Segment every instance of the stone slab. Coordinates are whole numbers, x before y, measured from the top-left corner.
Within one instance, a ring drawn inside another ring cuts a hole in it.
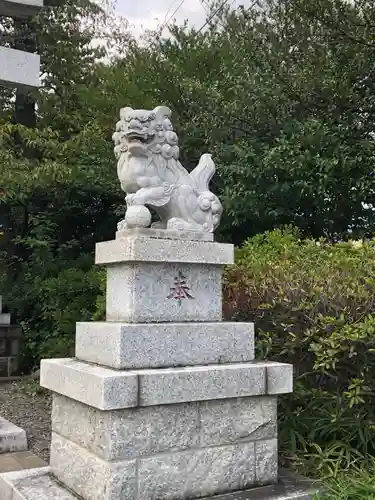
[[[27,450],[27,441],[26,434],[24,430],[1,417],[0,418],[0,454],[3,453],[15,452]]]
[[[81,496],[86,500],[117,500],[122,499],[131,500],[136,498],[137,494],[137,483],[136,460],[128,461],[109,462],[101,459],[56,433],[52,433],[51,452],[50,462],[52,471],[56,478],[75,493]]]
[[[189,499],[207,496],[219,493],[247,488],[253,485],[255,481],[255,458],[254,443],[242,443],[235,445],[193,450],[140,459],[138,467],[138,497],[144,500],[152,500]]]
[[[0,46],[0,84],[8,86],[13,88],[17,87],[34,88],[38,88],[40,84],[39,74],[40,70],[40,55],[28,53],[27,52]]]
[[[15,472],[11,472],[4,474],[0,474],[0,500],[77,500],[78,498],[58,483],[51,474],[51,470],[48,466],[44,468],[31,469]]]
[[[60,395],[54,394],[52,410],[52,430],[105,460],[132,459],[172,451],[181,451],[191,448],[198,448],[254,441],[274,445],[273,439],[277,436],[277,397],[254,397],[147,407],[107,412],[101,411]],[[263,454],[266,457],[272,457],[271,452]],[[258,459],[258,468],[264,464]]]
[[[262,395],[266,394],[266,370],[264,364],[252,363],[229,364],[228,365],[215,365],[184,368],[177,368],[153,370],[144,370],[140,371],[139,394],[139,406],[149,406],[163,404],[171,404],[183,402],[198,401]]]
[[[20,451],[22,452],[6,453],[0,455],[0,473],[10,472],[22,470],[27,469],[31,469],[43,467],[46,467],[47,465],[43,460],[29,451]]]
[[[293,391],[293,366],[288,364],[272,362],[254,362],[220,365],[216,365],[146,370],[135,370],[139,377],[139,406],[149,406],[161,404],[171,404],[183,402],[212,400],[251,396],[284,394]],[[273,377],[277,368],[277,378]]]
[[[1,313],[0,316],[0,325],[10,325],[11,321],[11,315],[8,313]]]
[[[87,500],[114,500],[123,499],[162,500],[195,498],[222,492],[245,488],[255,484],[256,478],[255,444],[251,442],[225,446],[186,450],[181,452],[165,453],[129,461],[108,462],[99,458],[53,432],[51,448],[51,466],[53,474],[66,486]]]
[[[124,372],[120,372],[84,363],[77,360],[69,359],[42,360],[40,374],[40,383],[42,387],[103,410],[132,407],[137,405],[138,395],[138,380],[137,375],[130,371]]]
[[[31,17],[37,14],[39,10],[43,7],[43,0],[0,0],[0,15],[15,18],[26,18]]]
[[[115,240],[97,243],[95,259],[96,264],[101,264],[105,265],[128,262],[143,262],[201,264],[225,265],[234,263],[234,246],[231,244],[224,244],[212,242],[161,239],[134,236],[126,238],[122,238]]]
[[[254,357],[254,325],[250,323],[235,323],[229,322],[207,323],[163,323],[131,324],[110,322],[77,323],[75,352],[77,359],[117,369],[153,368],[185,366],[252,361]]]
[[[268,381],[268,362],[254,362],[225,365],[215,365],[180,368],[173,368],[146,370],[118,371],[89,364],[73,359],[58,359],[56,360],[43,360],[41,364],[41,386],[50,390],[99,409],[106,410],[121,409],[139,406],[147,406],[173,404],[185,402],[200,401],[262,395],[267,395],[267,385],[272,394],[277,394],[276,388]],[[289,365],[284,365],[285,376],[291,376]],[[278,363],[271,363],[273,369]]]
[[[279,479],[278,484],[254,488],[244,491],[240,491],[212,497],[212,500],[313,500],[320,489],[320,485],[318,483],[284,469],[280,469],[279,472]]]
[[[216,265],[196,264],[153,263],[140,263],[121,264],[107,267],[106,317],[107,321],[134,323],[176,322],[217,322],[222,320],[222,267]]]
[[[130,228],[132,229],[121,230],[116,232],[116,239],[127,238],[130,236],[141,236],[149,238],[183,240],[206,241],[210,242],[214,241],[214,234],[207,232],[182,231],[172,230],[167,230],[152,228]]]
[[[0,500],[77,500],[78,497],[66,489],[53,478],[50,468],[43,469],[27,470],[14,473],[0,474]],[[282,469],[279,473],[279,483],[274,485],[252,488],[248,490],[214,496],[211,500],[312,500],[319,489],[319,485],[307,479],[283,470]],[[141,500],[138,496],[137,500]]]
[[[293,392],[293,365],[289,364],[273,362],[267,362],[267,394],[273,394],[277,395],[291,393]]]

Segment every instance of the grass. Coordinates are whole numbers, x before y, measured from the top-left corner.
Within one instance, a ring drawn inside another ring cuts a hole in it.
[[[315,496],[313,500],[375,500],[375,461],[373,458],[369,467],[355,467],[349,472],[338,474],[337,477],[326,479],[323,485],[324,493],[323,492]]]

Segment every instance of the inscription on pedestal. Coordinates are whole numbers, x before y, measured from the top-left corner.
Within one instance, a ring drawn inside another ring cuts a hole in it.
[[[135,323],[146,323],[198,321],[222,321],[221,282],[221,266],[177,263],[140,263],[136,262],[119,266],[108,266],[107,274],[106,321],[115,321]]]
[[[166,297],[169,299],[175,299],[180,306],[182,304],[182,300],[187,299],[194,299],[190,292],[190,288],[187,283],[187,279],[180,270],[174,281],[174,286],[170,288],[170,294]]]

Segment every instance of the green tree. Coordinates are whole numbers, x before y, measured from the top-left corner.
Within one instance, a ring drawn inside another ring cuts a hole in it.
[[[218,175],[214,184],[224,202],[226,213],[222,230],[224,236],[238,243],[249,235],[288,223],[298,226],[308,235],[342,238],[351,230],[358,234],[372,234],[374,225],[374,179],[372,173],[374,150],[373,88],[374,76],[373,58],[375,13],[372,2],[364,0],[349,3],[344,0],[322,0],[312,3],[307,0],[269,0],[234,12],[214,4],[205,30],[193,30],[183,26],[171,26],[169,39],[156,34],[149,37],[145,46],[134,46],[126,56],[115,63],[105,84],[111,91],[111,102],[117,104],[126,94],[128,103],[136,105],[163,103],[171,106],[175,113],[175,121],[182,140],[183,163],[189,168],[195,165],[201,152],[207,148],[213,153],[218,165]]]
[[[98,108],[94,117],[91,113],[92,108],[87,103],[91,88],[99,85],[100,74],[97,69],[100,60],[110,57],[110,51],[118,45],[122,52],[131,39],[127,31],[121,32],[117,21],[92,2],[81,0],[45,9],[25,26],[30,31],[21,37],[17,25],[7,24],[9,42],[31,37],[42,61],[42,89],[29,94],[15,93],[3,90],[0,112],[0,221],[1,227],[0,246],[2,275],[0,279],[2,291],[15,318],[22,322],[26,336],[27,366],[32,365],[38,355],[62,351],[71,345],[75,321],[88,316],[95,303],[100,281],[92,270],[94,244],[99,239],[109,239],[113,235],[118,217],[117,211],[123,200],[114,175],[116,165],[107,162],[112,153],[107,129],[101,125],[102,112]],[[23,100],[24,105],[20,114],[18,104]]]

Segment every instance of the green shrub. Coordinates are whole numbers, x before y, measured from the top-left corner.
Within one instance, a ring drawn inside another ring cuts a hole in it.
[[[227,319],[254,321],[256,326],[258,357],[293,363],[295,371],[295,394],[280,398],[280,438],[283,455],[290,461],[321,474],[336,475],[374,452],[375,434],[374,389],[375,381],[375,241],[357,241],[332,244],[324,241],[300,240],[298,233],[291,228],[266,233],[248,240],[237,252],[237,265],[227,271],[225,282],[225,315]]]
[[[53,274],[51,270],[46,276],[38,277],[33,268],[30,272],[30,276],[25,273],[21,282],[7,295],[10,303],[21,319],[21,324],[23,331],[23,347],[21,357],[21,366],[25,373],[38,366],[40,358],[63,357],[74,355],[74,345],[76,321],[90,321],[98,299],[101,293],[101,286],[102,278],[99,269],[94,267],[78,267],[78,262],[76,267],[69,267],[60,270]]]

